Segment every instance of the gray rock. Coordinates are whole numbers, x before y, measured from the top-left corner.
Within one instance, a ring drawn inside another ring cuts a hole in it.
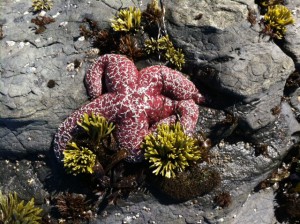
[[[205,83],[208,88],[215,92],[220,93],[220,97],[228,96],[235,104],[235,108],[239,112],[239,116],[241,120],[248,129],[257,130],[271,123],[275,119],[270,112],[272,108],[280,103],[286,78],[294,71],[294,65],[293,60],[286,55],[277,45],[272,42],[267,42],[260,38],[259,32],[260,28],[257,24],[253,28],[247,20],[248,14],[248,9],[258,9],[255,5],[246,1],[232,1],[230,5],[223,1],[216,1],[213,3],[210,1],[181,1],[175,0],[167,2],[168,16],[168,33],[175,39],[177,46],[184,49],[186,53],[188,62],[193,66],[193,70],[196,74],[195,81]],[[200,20],[194,19],[199,13],[204,14]],[[186,8],[193,8],[192,12],[187,13]]]
[[[300,114],[300,88],[296,89],[291,95],[291,99],[290,99],[292,107],[293,107],[298,115]]]
[[[289,1],[288,7],[292,10],[294,18],[295,18],[295,23],[293,26],[289,26],[283,43],[283,47],[284,49],[290,57],[292,57],[295,63],[296,68],[299,70],[300,68],[300,35],[299,31],[300,27],[300,3],[296,1]]]
[[[44,190],[44,186],[38,177],[37,173],[37,169],[40,169],[40,167],[45,166],[44,162],[38,161],[33,162],[26,160],[18,161],[0,160],[1,167],[0,174],[1,172],[0,179],[0,189],[4,195],[5,194],[11,192],[16,192],[19,198],[23,200],[29,201],[33,196],[35,199],[35,204],[41,205],[45,203],[45,199],[50,195]]]
[[[222,97],[220,101],[212,101],[222,103],[238,117],[244,125],[244,130],[251,132],[258,130],[250,135],[253,142],[262,142],[268,145],[268,156],[255,156],[253,145],[237,138],[234,142],[222,141],[212,148],[213,155],[212,162],[222,175],[222,185],[210,194],[185,203],[167,205],[150,194],[134,194],[120,206],[107,208],[94,223],[152,223],[205,223],[258,222],[262,220],[266,223],[273,223],[271,193],[266,193],[267,216],[263,218],[262,208],[257,210],[257,217],[252,212],[256,200],[250,200],[248,196],[252,189],[277,166],[292,144],[291,135],[299,130],[290,109],[285,103],[282,107],[282,114],[273,116],[269,110],[279,104],[286,78],[294,69],[294,62],[276,45],[259,37],[259,26],[251,27],[247,20],[248,8],[257,9],[255,3],[244,0],[231,1],[229,5],[227,0],[209,1],[199,1],[173,0],[165,1],[168,32],[177,46],[182,48],[186,55],[188,64],[195,75],[194,79],[197,84],[204,83],[209,89],[208,93],[215,94]],[[83,18],[87,16],[98,21],[101,27],[106,27],[118,8],[133,5],[131,1],[55,1],[53,9],[46,13],[56,17],[56,22],[47,25],[47,31],[39,35],[34,34],[30,20],[35,17],[28,11],[32,3],[6,0],[0,2],[0,20],[3,25],[4,39],[0,41],[0,138],[0,158],[22,159],[40,154],[47,154],[51,148],[51,141],[60,123],[72,112],[89,100],[82,80],[90,62],[85,53],[90,47],[90,43],[79,40],[79,25]],[[37,194],[37,202],[42,203],[47,194],[43,188],[45,177],[38,177],[36,168],[23,159],[18,173],[11,163],[0,160],[2,170],[0,170],[0,187],[5,192],[13,190],[20,192],[22,198],[28,199]],[[230,131],[224,129],[218,133],[210,130],[226,117],[224,112],[206,108],[200,108],[201,117],[197,128],[210,134],[218,143],[220,138],[229,137],[237,126],[230,125]],[[214,208],[213,199],[218,191],[230,191],[234,203],[226,209]],[[77,71],[67,70],[67,66],[76,59],[83,61],[82,67]],[[52,88],[47,87],[49,79],[58,83]],[[290,41],[290,49],[297,49],[297,42]],[[194,20],[199,13],[204,14],[201,20]],[[262,198],[260,193],[250,198]],[[35,184],[32,188],[30,182],[32,177]],[[142,1],[144,8],[148,1]],[[235,106],[231,108],[233,100]],[[296,64],[298,59],[293,58]]]

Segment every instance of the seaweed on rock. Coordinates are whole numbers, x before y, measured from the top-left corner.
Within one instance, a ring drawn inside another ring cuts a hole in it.
[[[263,25],[264,23],[264,28],[261,32],[264,34],[271,36],[272,38],[281,39],[283,38],[285,34],[287,29],[286,26],[289,25],[294,24],[295,21],[290,10],[285,6],[283,5],[275,5],[273,6],[269,6],[262,20]]]
[[[23,223],[32,224],[36,224],[40,223],[41,218],[40,214],[42,211],[42,209],[35,207],[34,202],[34,198],[33,198],[27,203],[25,205],[23,200],[21,201],[19,200],[16,192],[12,193],[9,193],[7,196],[3,195],[1,191],[0,192],[0,221],[5,224],[16,224]]]
[[[150,168],[156,169],[152,172],[156,175],[161,175],[167,178],[173,178],[180,172],[184,170],[193,163],[201,158],[201,153],[199,148],[196,143],[196,139],[190,137],[184,133],[185,132],[178,121],[175,125],[171,125],[163,124],[159,126],[156,134],[151,134],[145,137],[145,140],[142,147],[143,147],[145,151],[144,158],[150,162]]]
[[[34,11],[49,10],[53,7],[53,1],[51,0],[33,0],[32,2],[32,6]]]

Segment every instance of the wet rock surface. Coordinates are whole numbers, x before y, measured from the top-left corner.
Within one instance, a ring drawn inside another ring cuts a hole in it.
[[[259,10],[254,3],[247,1],[231,1],[230,5],[226,0],[212,1],[193,1],[174,0],[165,2],[167,31],[176,45],[183,49],[192,79],[209,99],[206,107],[200,107],[200,117],[197,129],[207,134],[213,141],[211,165],[218,170],[221,176],[221,185],[211,193],[184,203],[169,203],[154,192],[139,192],[131,194],[128,199],[119,202],[117,206],[109,205],[92,223],[275,223],[273,193],[271,189],[254,193],[253,188],[277,167],[292,145],[299,140],[300,125],[295,117],[299,111],[299,89],[291,93],[291,106],[289,101],[280,104],[286,79],[299,65],[299,6],[292,0],[288,6],[295,12],[296,24],[289,28],[285,41],[280,46],[259,36],[259,24],[251,25],[247,19],[249,9]],[[72,112],[89,100],[83,82],[84,75],[92,59],[85,53],[91,49],[91,44],[79,37],[79,26],[84,18],[88,17],[98,22],[101,27],[108,27],[110,20],[119,8],[133,5],[133,1],[55,1],[53,8],[45,15],[55,17],[55,22],[47,25],[47,29],[41,34],[35,34],[34,24],[29,21],[37,16],[29,11],[32,2],[12,1],[5,0],[0,2],[0,22],[3,28],[4,37],[0,42],[0,138],[0,190],[5,192],[14,191],[18,192],[20,197],[27,200],[34,196],[38,204],[48,208],[46,200],[53,191],[66,190],[64,178],[54,160],[51,149],[52,138],[59,124]],[[214,197],[221,191],[229,191],[233,202],[225,209],[217,207],[213,201]],[[265,144],[267,153],[257,153],[258,144]],[[76,59],[82,62],[81,67],[74,69],[72,65]],[[271,110],[279,105],[277,112]],[[148,1],[142,1],[144,8]]]

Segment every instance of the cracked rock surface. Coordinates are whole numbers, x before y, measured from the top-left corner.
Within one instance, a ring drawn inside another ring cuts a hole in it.
[[[272,189],[254,193],[253,188],[277,167],[292,145],[299,140],[295,133],[299,133],[300,126],[295,117],[295,110],[299,112],[299,89],[293,93],[292,107],[288,102],[281,103],[285,81],[295,68],[299,69],[300,36],[300,16],[299,3],[290,0],[288,7],[293,10],[296,21],[294,26],[289,27],[285,40],[280,46],[259,35],[260,28],[258,24],[251,25],[247,19],[249,9],[259,11],[254,1],[242,0],[214,0],[171,0],[165,2],[167,31],[176,46],[182,48],[193,80],[210,100],[209,107],[200,107],[200,117],[197,128],[207,133],[214,143],[211,162],[221,174],[221,186],[209,194],[184,203],[174,204],[167,204],[150,193],[135,193],[118,206],[108,206],[92,223],[275,223],[274,210],[274,197]],[[51,154],[51,143],[58,126],[68,115],[88,101],[83,79],[86,71],[92,60],[86,53],[91,49],[91,44],[79,36],[79,27],[85,17],[95,20],[101,28],[108,27],[117,10],[122,7],[138,5],[136,1],[118,1],[100,0],[82,1],[78,0],[66,1],[55,1],[53,7],[46,15],[54,18],[55,22],[46,25],[47,29],[42,34],[35,34],[35,26],[30,20],[37,16],[30,12],[31,1],[4,0],[0,1],[0,22],[4,35],[0,42],[0,178],[0,191],[17,191],[24,200],[35,196],[38,204],[45,206],[45,201],[49,195],[49,188],[45,187],[47,176],[50,172],[48,166],[53,166]],[[233,202],[227,209],[216,208],[213,202],[214,195],[221,191],[229,191]],[[225,111],[231,111],[238,121],[225,127],[219,127],[218,123],[226,118]],[[268,149],[268,155],[255,155],[254,144],[265,143]],[[281,104],[281,112],[274,114],[270,110]],[[79,68],[74,69],[75,59],[83,63]],[[225,140],[235,132],[238,136],[232,140]],[[144,9],[149,1],[142,1]],[[194,19],[201,14],[201,19]]]

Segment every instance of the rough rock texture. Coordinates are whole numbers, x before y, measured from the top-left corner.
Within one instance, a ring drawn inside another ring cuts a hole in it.
[[[242,132],[234,122],[223,128],[217,124],[226,117],[223,111],[207,108],[200,108],[199,130],[203,130],[214,138],[213,156],[212,161],[221,173],[222,181],[221,186],[213,193],[189,202],[169,205],[150,194],[134,194],[122,204],[116,207],[109,206],[94,222],[99,223],[216,223],[274,223],[272,200],[272,191],[262,192],[248,197],[254,186],[276,168],[290,147],[297,138],[295,134],[300,131],[294,112],[286,102],[282,106],[281,113],[273,115],[270,110],[280,102],[286,78],[294,70],[294,66],[299,67],[299,7],[293,0],[288,7],[295,9],[296,25],[289,29],[282,50],[275,44],[259,36],[259,25],[252,26],[247,20],[248,8],[258,10],[253,1],[239,0],[234,1],[220,0],[173,0],[165,1],[167,30],[177,47],[181,47],[185,53],[190,70],[194,75],[191,79],[212,99],[211,104],[233,112],[244,128]],[[89,100],[82,80],[91,60],[86,54],[91,45],[79,37],[79,26],[84,17],[89,17],[99,22],[99,27],[106,27],[118,8],[133,5],[133,1],[95,1],[54,1],[54,7],[45,15],[55,17],[55,22],[47,25],[46,32],[36,35],[30,20],[36,16],[30,11],[31,1],[5,0],[0,2],[0,23],[3,27],[4,38],[0,42],[0,157],[6,159],[21,159],[21,174],[9,161],[1,160],[0,189],[6,191],[15,190],[21,193],[21,197],[27,199],[35,195],[41,205],[48,192],[43,189],[48,171],[44,164],[36,169],[34,165],[38,154],[47,154],[46,160],[53,160],[48,155],[53,137],[60,123],[75,110]],[[217,191],[230,191],[233,201],[232,205],[225,209],[214,208],[212,200]],[[248,143],[267,143],[269,156],[255,156],[253,145]],[[247,136],[249,142],[243,138],[232,141],[219,141],[235,132],[240,134],[257,131]],[[299,91],[294,93],[292,104],[295,109],[299,102]],[[83,61],[82,66],[76,70],[72,69],[72,64],[76,59]],[[57,84],[52,88],[47,87],[49,80],[54,80]],[[200,13],[204,14],[201,19],[195,19]],[[266,208],[259,207],[266,202]],[[256,214],[251,211],[256,206]],[[142,1],[144,8],[147,1]]]
[[[289,1],[289,8],[293,9],[293,16],[297,18],[295,24],[292,26],[290,26],[284,42],[283,45],[284,50],[292,57],[295,63],[296,68],[299,70],[300,68],[300,31],[299,33],[300,25],[300,2],[296,1]]]
[[[258,23],[252,27],[247,18],[250,9],[258,11],[257,6],[249,1],[233,1],[229,4],[226,4],[226,0],[215,1],[213,5],[210,1],[186,1],[174,0],[167,3],[167,12],[169,20],[168,30],[170,35],[177,41],[178,46],[184,49],[187,56],[193,67],[193,71],[197,73],[195,80],[205,83],[207,87],[231,99],[235,107],[239,113],[241,120],[248,129],[257,130],[274,121],[275,117],[271,115],[271,108],[279,104],[283,93],[284,82],[294,69],[294,65],[293,60],[289,57],[274,43],[260,37]],[[202,14],[202,18],[199,20],[194,19],[198,14]],[[186,13],[187,8],[195,9],[190,13]]]

